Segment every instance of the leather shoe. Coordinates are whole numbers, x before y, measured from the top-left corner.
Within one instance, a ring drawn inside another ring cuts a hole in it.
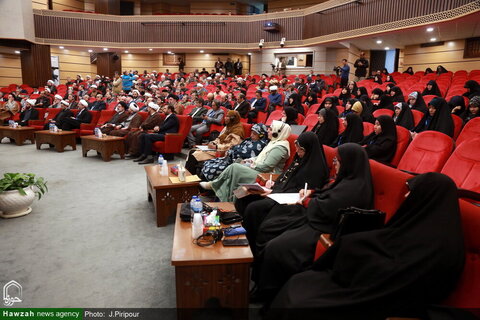
[[[141,156],[133,160],[135,162],[139,162],[144,160],[148,157],[147,156],[142,154]]]
[[[137,154],[126,154],[125,157],[127,159],[135,159],[139,157],[141,155]]]
[[[139,165],[147,164],[155,162],[154,161],[154,160],[153,156],[149,156],[147,157],[142,161],[138,162]]]

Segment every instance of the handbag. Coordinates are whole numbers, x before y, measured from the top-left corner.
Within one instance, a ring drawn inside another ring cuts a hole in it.
[[[220,217],[220,222],[223,224],[232,224],[237,222],[241,222],[243,219],[243,217],[239,214],[237,212],[233,212],[227,211],[218,210],[218,213]]]
[[[384,227],[386,214],[379,210],[371,209],[373,210],[362,209],[354,207],[349,207],[347,208],[339,209],[338,211],[336,228],[331,236],[331,239],[334,240],[344,235],[353,233],[374,230]]]

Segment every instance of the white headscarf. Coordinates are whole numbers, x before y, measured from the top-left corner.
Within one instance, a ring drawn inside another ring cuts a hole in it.
[[[271,150],[279,146],[284,146],[287,150],[288,156],[290,156],[290,147],[289,143],[286,139],[290,136],[291,130],[291,126],[281,121],[276,120],[272,122],[271,128],[273,133],[279,134],[275,137],[272,136],[272,138],[265,148],[261,152],[256,159],[254,163],[255,166],[264,162],[267,158]]]

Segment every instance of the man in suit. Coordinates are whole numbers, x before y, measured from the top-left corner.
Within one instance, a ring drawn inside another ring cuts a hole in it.
[[[79,103],[79,110],[75,118],[72,116],[63,120],[62,123],[61,129],[63,130],[70,131],[73,129],[79,129],[82,122],[83,123],[90,123],[92,119],[92,116],[90,112],[86,109],[88,105],[88,102],[82,99]]]
[[[106,105],[104,101],[103,100],[103,95],[101,94],[97,94],[96,96],[96,100],[90,105],[89,110],[94,111],[99,111],[104,110],[106,109]]]
[[[193,120],[192,125],[200,124],[203,120],[203,116],[207,113],[208,109],[204,107],[204,100],[200,98],[198,98],[195,102],[196,107],[189,113],[189,116],[191,116]]]
[[[266,99],[262,97],[262,91],[258,90],[255,97],[251,99],[250,103],[251,107],[249,112],[248,115],[248,123],[253,123],[253,119],[257,118],[258,112],[266,112]]]
[[[282,96],[281,94],[277,92],[278,88],[278,87],[274,85],[275,86],[270,86],[269,91],[270,89],[270,93],[268,97],[269,103],[268,109],[269,113],[270,113],[275,110],[277,106],[281,106],[282,100]]]
[[[73,113],[69,108],[69,102],[67,101],[61,101],[61,107],[62,109],[54,118],[49,120],[44,126],[44,130],[48,130],[50,124],[54,124],[59,128],[61,128],[63,120],[70,117],[73,117]]]
[[[141,136],[140,146],[142,154],[139,158],[135,159],[134,162],[138,162],[140,164],[144,164],[153,163],[154,160],[152,154],[152,144],[157,141],[165,141],[165,133],[178,133],[179,129],[179,121],[175,113],[174,105],[168,105],[163,107],[163,110],[166,115],[166,117],[162,125],[154,127],[154,133],[148,134]]]
[[[127,119],[129,115],[127,111],[126,111],[128,107],[126,103],[122,101],[120,101],[115,108],[116,113],[112,116],[112,118],[100,127],[101,131],[105,134],[109,134],[115,127],[121,123],[122,123]]]
[[[242,118],[246,118],[248,113],[250,110],[250,104],[247,100],[246,102],[246,98],[245,94],[241,93],[239,93],[237,99],[237,104],[235,105],[233,110],[237,111],[240,115]]]
[[[36,99],[27,99],[25,108],[21,111],[20,116],[20,120],[19,125],[22,126],[28,126],[28,121],[31,120],[37,120],[39,115],[37,110],[33,107],[36,103]]]

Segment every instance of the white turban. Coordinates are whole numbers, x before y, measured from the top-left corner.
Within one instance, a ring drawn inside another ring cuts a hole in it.
[[[78,102],[81,104],[86,107],[88,106],[88,102],[86,100],[82,99]]]

